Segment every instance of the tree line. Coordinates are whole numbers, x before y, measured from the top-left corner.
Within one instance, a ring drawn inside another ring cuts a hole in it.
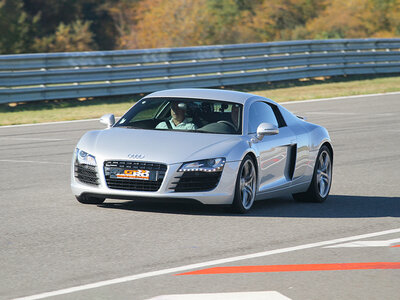
[[[393,37],[400,37],[400,0],[0,0],[0,54],[104,50],[154,48],[261,42],[306,39]]]

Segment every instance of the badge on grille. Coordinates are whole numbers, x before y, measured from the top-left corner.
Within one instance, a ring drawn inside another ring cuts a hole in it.
[[[144,159],[145,157],[145,155],[141,154],[128,154],[128,157],[132,159]]]

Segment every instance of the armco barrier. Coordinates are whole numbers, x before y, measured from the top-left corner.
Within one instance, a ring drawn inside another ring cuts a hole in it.
[[[305,78],[324,76],[335,76],[355,74],[371,74],[400,73],[400,39],[349,39],[339,40],[296,41],[193,47],[118,51],[7,55],[0,55],[0,103],[101,96],[133,94],[150,92],[162,89],[186,87],[210,87]]]

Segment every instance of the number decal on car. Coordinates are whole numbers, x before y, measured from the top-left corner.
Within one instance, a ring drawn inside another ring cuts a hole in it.
[[[136,179],[150,180],[149,179],[150,175],[150,171],[144,170],[124,170],[123,174],[117,174],[115,175],[119,178]]]

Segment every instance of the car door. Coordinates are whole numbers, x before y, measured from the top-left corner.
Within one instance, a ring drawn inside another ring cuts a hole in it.
[[[259,172],[258,176],[260,193],[276,190],[290,185],[293,175],[296,153],[296,137],[290,128],[286,124],[276,107],[272,104],[261,101],[252,104],[249,111],[249,135],[256,135],[258,125],[262,123],[271,123],[279,128],[279,134],[265,136],[260,140],[254,138],[253,148],[259,156],[258,162]]]

